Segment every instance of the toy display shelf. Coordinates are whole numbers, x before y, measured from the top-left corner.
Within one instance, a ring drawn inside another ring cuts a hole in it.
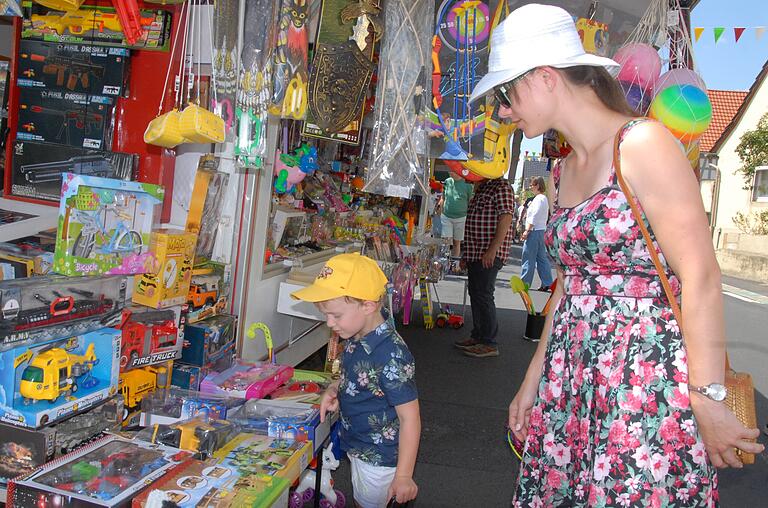
[[[58,207],[37,204],[14,200],[0,197],[0,242],[4,242],[27,236],[33,235],[42,231],[57,228],[58,211]],[[1,217],[9,212],[12,212],[32,216],[18,220],[6,222],[6,218]]]

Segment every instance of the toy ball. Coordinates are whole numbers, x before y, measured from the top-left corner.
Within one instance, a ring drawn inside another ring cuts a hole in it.
[[[651,102],[651,95],[640,87],[641,86],[630,82],[620,82],[620,84],[630,107],[639,113],[644,114],[647,112]]]
[[[702,78],[694,71],[690,69],[681,68],[677,69],[672,69],[661,75],[655,84],[653,90],[653,97],[670,86],[675,85],[692,85],[706,92],[707,88]]]
[[[357,176],[352,179],[350,183],[353,188],[359,191],[363,189],[365,182],[363,178],[359,176]]]
[[[712,108],[707,94],[697,87],[690,85],[673,85],[662,91],[652,101],[649,113],[650,117],[660,120],[672,133],[680,141],[685,144],[691,143],[700,137],[710,124],[712,117]]]
[[[657,51],[649,45],[640,43],[635,43],[624,46],[617,51],[613,59],[621,66],[617,77],[619,81],[634,83],[638,85],[644,90],[651,91],[661,72],[661,60]]]

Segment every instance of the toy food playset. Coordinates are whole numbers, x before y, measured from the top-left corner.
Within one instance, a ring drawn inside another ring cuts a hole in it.
[[[120,332],[109,327],[97,331],[27,347],[18,347],[0,353],[0,385],[3,390],[0,399],[0,420],[20,426],[36,428],[62,419],[72,414],[98,404],[114,395],[117,391],[119,368],[118,362],[120,343]]]
[[[178,388],[196,391],[200,389],[200,384],[207,375],[212,372],[221,372],[231,367],[233,363],[235,352],[233,343],[233,348],[225,353],[222,357],[215,361],[204,366],[188,365],[181,362],[175,362],[171,380],[171,385]]]
[[[18,68],[18,86],[25,87],[55,89],[64,89],[69,91],[96,95],[119,96],[123,92],[129,66],[130,50],[125,48],[98,46],[87,44],[62,44],[22,39],[19,53]]]
[[[121,371],[129,370],[136,367],[153,365],[177,359],[181,354],[181,348],[185,331],[185,310],[180,306],[159,310],[152,310],[145,307],[133,305],[124,309],[121,323],[118,327],[122,332],[122,340],[120,361]]]
[[[244,399],[260,399],[265,397],[291,378],[294,371],[293,367],[268,363],[250,363],[237,360],[234,366],[220,373],[213,373],[208,375],[201,384],[201,392],[224,395]]]
[[[123,29],[118,12],[113,7],[93,6],[84,6],[66,11],[51,8],[27,0],[23,1],[24,19],[21,38],[62,43],[80,43],[110,46],[119,46],[132,49],[153,50],[167,50],[170,42],[171,12],[166,10],[139,10],[135,12],[137,27],[133,37],[127,35]]]
[[[159,214],[164,195],[163,187],[157,185],[65,173],[63,179],[54,263],[54,270],[65,275],[108,274],[136,274],[156,270],[156,257],[149,247],[150,233]]]
[[[189,307],[187,322],[191,324],[224,313],[228,300],[224,290],[226,286],[227,273],[221,265],[214,262],[193,268],[189,291],[187,297],[187,303]]]
[[[237,323],[235,316],[222,314],[200,322],[188,325],[185,332],[181,358],[182,363],[203,367],[215,362],[226,355],[230,355],[234,352],[235,346]]]
[[[16,139],[23,141],[37,141],[100,150],[110,149],[112,145],[112,118],[114,107],[114,97],[62,90],[29,88],[19,87],[19,100],[18,121],[16,131]]]
[[[142,403],[142,410],[141,425],[146,426],[157,424],[170,424],[200,416],[217,419],[226,419],[231,410],[241,405],[243,400],[219,395],[202,394],[199,392],[174,388],[167,391],[159,391],[147,396]]]
[[[173,448],[136,441],[131,441],[115,436],[108,436],[44,466],[35,473],[23,479],[10,481],[8,492],[8,501],[11,506],[34,506],[84,508],[128,506],[131,499],[178,464],[190,458],[190,453]]]
[[[214,505],[218,508],[263,508],[288,506],[288,489],[290,482],[284,478],[261,474],[251,474],[241,475],[235,467],[222,465],[218,459],[210,459],[206,461],[194,460],[186,461],[167,473],[162,479],[152,484],[151,488],[134,499],[132,504],[133,508],[143,508],[151,506],[161,506],[165,502],[173,503],[172,506],[180,508],[193,508]]]
[[[134,291],[132,296],[133,302],[159,309],[180,305],[186,302],[190,287],[196,240],[196,234],[178,230],[162,229],[151,232],[150,249],[155,255],[157,259],[157,270],[134,276]]]
[[[10,189],[6,188],[7,193],[12,197],[49,201],[58,203],[61,197],[62,175],[67,172],[76,174],[124,180],[134,180],[138,166],[138,157],[132,154],[101,151],[63,145],[45,144],[28,141],[16,141],[13,145],[13,161],[10,179]]]
[[[0,282],[0,350],[31,344],[93,331],[118,323],[125,303],[125,277],[113,276],[87,277],[65,277],[57,275],[48,275]]]
[[[264,474],[286,478],[291,482],[295,481],[307,466],[312,457],[312,444],[288,439],[280,439],[258,434],[242,433],[233,438],[223,447],[213,454],[218,459],[220,465],[233,468],[242,476],[253,474]]]

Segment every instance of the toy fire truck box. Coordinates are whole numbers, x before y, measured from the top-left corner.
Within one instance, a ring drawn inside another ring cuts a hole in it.
[[[30,345],[93,331],[119,323],[125,302],[126,282],[124,277],[116,276],[84,277],[65,277],[57,275],[48,275],[0,282],[0,351],[23,345]]]
[[[201,392],[225,395],[243,399],[264,398],[292,377],[294,369],[289,366],[258,362],[252,363],[237,361],[234,366],[220,373],[213,373],[208,375],[201,384]]]
[[[111,7],[89,6],[67,12],[51,8],[26,0],[22,3],[24,12],[24,19],[21,38],[62,43],[80,43],[101,46],[116,46],[133,49],[167,51],[170,43],[171,12],[166,10],[139,10],[139,23],[143,32],[132,45],[126,40],[116,11]]]
[[[159,217],[164,195],[164,188],[158,185],[65,173],[63,179],[54,262],[54,271],[65,275],[112,274],[136,274],[156,270],[156,257],[150,249],[150,234]]]
[[[117,327],[122,330],[122,341],[120,361],[121,371],[126,371],[134,368],[158,364],[177,359],[181,356],[181,349],[185,333],[185,306],[178,306],[160,310],[152,310],[142,306],[132,305],[124,309],[122,323]]]
[[[10,187],[9,196],[23,199],[27,198],[54,202],[58,203],[61,195],[62,175],[67,172],[79,174],[124,180],[134,180],[138,167],[138,156],[133,154],[101,151],[63,145],[37,143],[17,140],[13,146],[13,160],[10,178]]]
[[[287,438],[299,441],[308,441],[312,443],[314,449],[319,446],[328,434],[330,428],[325,422],[321,424],[319,408],[315,405],[286,401],[263,399],[251,399],[230,414],[229,420],[241,427],[244,431],[262,434],[277,438]],[[321,425],[326,428],[320,432],[320,441],[316,440],[316,429]]]
[[[24,427],[37,428],[63,419],[77,412],[98,404],[116,394],[118,384],[119,364],[120,332],[109,327],[97,331],[27,347],[19,347],[0,353],[0,421]]]
[[[133,413],[137,413],[133,416],[140,416],[140,406],[143,399],[155,392],[169,388],[171,369],[172,371],[172,362],[165,362],[167,363],[146,367],[140,367],[120,373],[119,378],[119,392],[123,396],[126,409],[128,414]]]
[[[132,297],[133,302],[150,307],[161,309],[186,303],[189,292],[196,240],[196,234],[178,230],[162,229],[151,232],[150,249],[156,255],[158,270],[134,276],[134,289]]]
[[[232,348],[217,360],[204,366],[189,365],[179,362],[175,362],[172,376],[171,385],[175,387],[188,390],[199,391],[202,380],[211,372],[221,372],[231,367],[234,360],[234,344],[232,344]]]
[[[63,44],[22,39],[20,43],[19,57],[17,61],[18,69],[18,86],[36,88],[59,89],[90,94],[114,96],[120,96],[124,90],[129,64],[130,49],[116,47],[97,46],[89,44]]]
[[[233,438],[223,447],[214,453],[214,458],[219,459],[219,464],[225,467],[233,467],[240,475],[255,474],[264,474],[284,478],[293,483],[307,466],[312,457],[312,443],[277,438],[249,433],[241,433]]]
[[[10,425],[0,423],[0,435],[2,435],[2,443],[0,443],[0,485],[4,485],[11,479],[31,473],[38,467],[52,459],[54,454],[55,430],[51,428],[45,428],[38,430],[20,428]]]
[[[158,424],[166,425],[201,416],[216,419],[226,419],[230,412],[238,407],[244,402],[240,399],[218,395],[203,394],[195,391],[172,388],[166,391],[159,391],[149,395],[142,400],[142,413],[140,423],[143,427]]]
[[[223,265],[211,262],[193,268],[187,300],[189,307],[187,322],[191,324],[224,313],[228,302],[229,270]]]
[[[216,459],[209,459],[205,461],[190,460],[181,464],[167,473],[162,479],[154,482],[150,488],[133,500],[132,508],[146,508],[166,505],[165,501],[169,502],[168,506],[183,508],[194,508],[204,506],[215,506],[219,508],[263,508],[288,506],[289,482],[284,478],[256,473],[240,474],[237,468],[223,465]]]
[[[38,506],[72,508],[123,507],[130,506],[131,500],[153,482],[160,478],[179,464],[190,459],[190,453],[164,446],[129,440],[111,435],[79,449],[44,466],[28,477],[9,482],[8,499],[9,506],[24,507]]]
[[[235,348],[237,321],[235,316],[222,314],[200,322],[188,325],[185,332],[181,361],[187,364],[201,366],[209,365],[227,354],[231,355]]]
[[[107,150],[112,147],[112,118],[115,100],[113,97],[63,90],[38,89],[34,88],[19,88],[18,124],[16,130],[16,139],[23,141],[34,141],[59,144],[90,149]]]

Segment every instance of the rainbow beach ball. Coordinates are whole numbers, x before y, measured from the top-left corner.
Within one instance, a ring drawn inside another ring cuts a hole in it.
[[[691,143],[700,137],[710,124],[712,117],[712,106],[706,93],[700,89],[690,84],[670,86],[660,92],[653,100],[650,107],[649,116],[662,122],[672,133],[678,139],[685,144]]]

